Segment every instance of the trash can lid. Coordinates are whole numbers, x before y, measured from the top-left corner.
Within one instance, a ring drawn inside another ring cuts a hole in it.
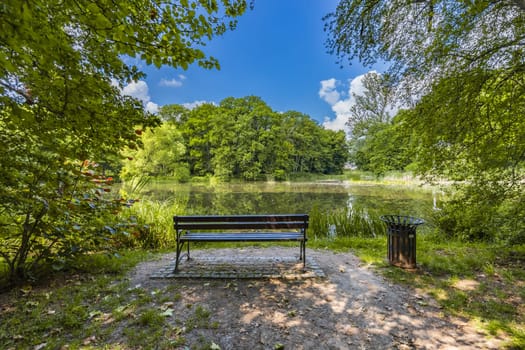
[[[410,216],[394,215],[382,215],[384,216],[380,216],[380,219],[388,224],[405,225],[414,225],[414,226],[423,224],[426,222],[422,219]]]

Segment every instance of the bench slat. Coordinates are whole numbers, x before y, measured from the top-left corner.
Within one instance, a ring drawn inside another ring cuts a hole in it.
[[[304,214],[273,214],[269,215],[224,215],[226,216],[218,215],[194,216],[174,216],[174,222],[182,223],[189,222],[273,222],[296,221],[302,221],[300,222],[308,221],[308,215]]]
[[[305,228],[305,222],[290,221],[292,222],[192,222],[176,223],[176,230],[230,230],[243,229],[247,230],[254,229],[296,229]]]
[[[194,241],[213,242],[243,241],[247,242],[252,241],[301,241],[305,239],[303,233],[293,232],[263,233],[259,232],[249,233],[242,232],[236,233],[225,232],[217,233],[201,233],[194,232],[180,236],[180,241]]]

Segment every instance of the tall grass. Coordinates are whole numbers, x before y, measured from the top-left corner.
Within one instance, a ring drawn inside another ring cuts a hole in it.
[[[379,216],[372,213],[363,208],[359,208],[353,207],[336,209],[331,211],[321,212],[318,208],[314,207],[310,213],[310,224],[309,233],[316,238],[325,238],[332,239],[344,237],[376,237],[385,234],[385,225],[379,218]]]
[[[132,236],[136,240],[135,244],[147,248],[151,248],[160,249],[175,246],[176,241],[173,228],[173,215],[184,213],[185,208],[184,204],[174,201],[157,201],[143,200],[135,203],[121,214],[126,221],[136,226],[136,234]]]
[[[128,245],[159,249],[174,247],[176,242],[173,227],[173,215],[186,214],[185,204],[175,201],[155,201],[143,200],[135,203],[121,214],[124,221],[128,222],[134,233],[128,238],[136,241]],[[322,212],[314,207],[309,214],[310,216],[309,236],[318,239],[326,239],[331,240],[352,237],[371,238],[384,235],[385,231],[385,226],[378,216],[361,208],[345,208]]]

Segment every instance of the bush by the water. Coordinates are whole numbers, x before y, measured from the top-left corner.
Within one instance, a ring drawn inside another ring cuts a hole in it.
[[[467,242],[479,241],[488,242],[497,242],[512,245],[525,243],[525,202],[521,193],[517,193],[511,196],[507,192],[503,193],[500,188],[488,188],[484,191],[479,191],[476,186],[455,187],[450,199],[445,203],[442,210],[431,212],[431,219],[435,224],[440,234],[448,238],[452,238]]]

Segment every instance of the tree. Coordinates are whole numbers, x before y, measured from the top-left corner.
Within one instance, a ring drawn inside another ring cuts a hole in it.
[[[378,123],[389,123],[393,116],[395,107],[394,88],[391,83],[388,75],[382,75],[375,72],[370,72],[364,75],[362,82],[364,90],[362,94],[357,94],[353,93],[353,98],[355,103],[350,109],[351,114],[346,124],[350,129],[353,137],[359,138],[366,135],[369,128]]]
[[[184,158],[188,163],[191,176],[215,176],[223,180],[235,178],[246,180],[257,180],[269,178],[284,180],[294,173],[306,172],[331,174],[341,172],[348,157],[348,151],[344,133],[324,129],[306,115],[292,111],[277,113],[257,96],[248,96],[241,98],[226,97],[219,105],[203,104],[190,111],[179,112],[179,106],[165,106],[166,110],[175,111],[180,117],[174,118],[177,128],[183,135],[186,152]],[[136,167],[147,158],[145,152],[138,152],[136,160],[131,162]],[[153,153],[164,154],[161,147],[173,147],[167,142]]]
[[[169,122],[176,124],[179,124],[187,119],[189,111],[188,109],[181,105],[173,104],[165,105],[160,108],[158,115],[162,121]]]
[[[444,79],[434,86],[432,93],[426,95],[411,113],[407,113],[405,122],[412,126],[416,130],[429,130],[417,133],[418,145],[417,153],[419,169],[430,179],[436,176],[442,176],[457,181],[456,195],[453,200],[454,209],[449,211],[451,216],[455,216],[460,228],[457,229],[463,237],[472,238],[494,239],[503,238],[523,242],[525,238],[523,203],[525,164],[525,76],[514,75],[512,79],[504,79],[498,70],[486,71],[479,70],[448,79]],[[459,205],[463,207],[462,213],[470,213],[468,223],[457,214]],[[458,87],[462,88],[463,94],[457,96]],[[457,116],[454,120],[449,119],[450,114]],[[450,217],[447,225],[450,232]],[[484,213],[475,213],[483,209]]]
[[[414,109],[404,116],[406,126],[412,128],[418,166],[416,170],[430,178],[437,176],[458,181],[454,196],[439,221],[444,230],[468,238],[525,240],[523,205],[525,158],[525,129],[523,97],[525,93],[524,75],[525,59],[523,48],[525,41],[525,7],[523,1],[503,0],[466,1],[438,0],[388,1],[342,0],[335,13],[327,17],[327,29],[333,34],[328,43],[329,49],[340,57],[357,58],[368,64],[386,60],[390,65],[388,71],[406,94],[414,103]]]
[[[229,98],[222,101],[220,106],[223,111],[226,118],[232,118],[235,133],[231,150],[230,157],[235,160],[234,175],[238,176],[244,179],[253,180],[261,179],[263,175],[272,169],[265,169],[266,160],[273,157],[271,145],[268,143],[271,126],[274,121],[271,117],[274,113],[268,105],[258,97],[254,96],[248,96],[243,98]]]
[[[143,146],[139,149],[126,152],[133,159],[130,161],[126,159],[124,168],[122,170],[122,178],[129,179],[143,175],[152,176],[172,176],[182,182],[189,180],[189,169],[187,164],[184,160],[186,149],[182,135],[175,124],[170,122],[165,122],[153,129],[142,132],[142,140]]]
[[[525,38],[525,21],[523,1],[515,0],[489,0],[471,1],[447,0],[341,0],[335,12],[325,17],[326,29],[331,35],[326,45],[330,52],[337,55],[342,63],[345,58],[350,60],[357,59],[367,65],[372,65],[378,62],[388,62],[391,77],[407,79],[411,91],[422,82],[427,92],[431,85],[440,78],[477,68],[507,67],[516,72],[520,71],[525,62],[522,49]]]
[[[102,193],[110,188],[104,185],[109,178],[97,174],[96,161],[102,161],[118,154],[123,146],[139,147],[141,130],[157,124],[157,118],[145,112],[139,101],[122,95],[120,89],[125,83],[142,78],[144,74],[126,58],[136,57],[150,64],[185,68],[194,62],[206,68],[218,67],[217,60],[204,54],[201,48],[209,40],[236,26],[234,18],[246,11],[246,0],[202,1],[184,0],[180,2],[141,0],[115,2],[103,0],[66,2],[55,0],[5,1],[0,8],[0,150],[4,154],[0,160],[0,178],[2,189],[0,196],[0,263],[8,266],[10,279],[25,278],[41,263],[58,261],[106,242],[111,230],[104,227],[114,206],[104,204]]]
[[[351,160],[361,169],[372,172],[378,176],[383,175],[388,171],[404,171],[413,160],[412,141],[412,136],[411,128],[407,128],[407,123],[404,117],[407,111],[400,111],[392,121],[388,123],[376,123],[370,126],[366,136],[351,140]],[[415,134],[413,138],[417,138]]]
[[[187,146],[187,157],[190,168],[190,172],[194,175],[201,176],[211,175],[213,171],[212,164],[212,146],[210,137],[210,133],[212,129],[212,121],[218,107],[210,103],[206,103],[194,108],[188,115],[185,121],[179,125]]]

